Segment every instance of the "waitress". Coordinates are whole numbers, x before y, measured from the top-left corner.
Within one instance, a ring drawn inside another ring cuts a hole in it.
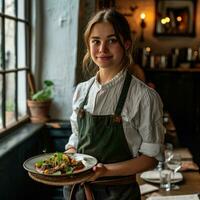
[[[87,51],[83,60],[83,65],[86,70],[93,73],[96,69],[95,75],[92,78],[85,82],[78,84],[73,97],[73,112],[71,118],[72,134],[66,147],[66,152],[76,152],[86,154],[93,156],[98,159],[98,164],[93,167],[94,175],[84,184],[76,185],[69,196],[66,194],[70,187],[65,187],[65,197],[80,200],[88,199],[103,200],[140,200],[140,192],[138,184],[135,177],[137,173],[156,167],[158,161],[162,159],[162,154],[164,134],[162,104],[161,99],[154,89],[150,88],[144,83],[128,72],[128,67],[133,64],[132,57],[132,47],[133,45],[130,28],[124,16],[112,9],[108,9],[99,12],[90,20],[85,30],[84,37]]]

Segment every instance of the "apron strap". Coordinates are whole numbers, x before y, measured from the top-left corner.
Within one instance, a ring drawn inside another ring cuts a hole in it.
[[[120,116],[125,102],[127,95],[130,85],[132,78],[128,71],[127,72],[126,77],[124,83],[120,96],[115,112],[116,117],[117,116]]]
[[[83,101],[80,105],[80,109],[83,109],[84,106],[87,102],[90,89],[93,84],[95,80],[96,79],[94,79],[89,86],[85,97]]]
[[[94,196],[93,195],[92,191],[89,184],[88,183],[84,183],[83,185],[86,197],[86,200],[95,200]]]
[[[94,197],[91,189],[89,183],[85,182],[80,184],[82,185],[80,186],[83,186],[84,191],[86,199],[87,200],[95,200],[95,199]],[[75,194],[77,189],[78,189],[78,184],[76,184],[72,186],[72,189],[70,195],[69,200],[76,200]]]

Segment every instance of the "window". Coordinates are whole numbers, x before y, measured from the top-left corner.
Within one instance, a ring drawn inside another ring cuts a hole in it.
[[[27,117],[27,108],[26,104],[27,94],[27,72],[29,71],[30,61],[29,43],[30,37],[30,27],[28,13],[28,1],[24,0],[0,0],[0,132],[5,130],[12,126],[17,124],[25,118]]]

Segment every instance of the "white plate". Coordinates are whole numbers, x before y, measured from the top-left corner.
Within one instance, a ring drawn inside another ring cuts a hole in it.
[[[148,182],[155,183],[160,183],[160,172],[156,170],[152,170],[154,171],[149,171],[143,172],[140,176],[142,179]],[[183,180],[183,177],[181,173],[180,172],[176,172],[173,176],[173,174],[172,172],[171,179],[171,183],[175,183],[179,182]]]
[[[71,173],[73,174],[77,174],[86,171],[90,169],[97,164],[97,159],[89,155],[83,154],[74,153],[69,155],[74,158],[74,159],[78,161],[82,161],[85,167],[83,169],[77,170]],[[32,157],[28,159],[23,163],[23,167],[28,171],[33,173],[40,174],[35,168],[35,163],[42,160],[47,159],[53,155],[55,153],[45,153],[47,154],[43,154]],[[62,175],[54,174],[49,174],[45,176],[69,176],[66,174]],[[46,174],[41,174],[44,175]]]

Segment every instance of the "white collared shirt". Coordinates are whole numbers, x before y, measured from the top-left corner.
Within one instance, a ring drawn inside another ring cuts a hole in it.
[[[132,79],[123,109],[121,114],[123,121],[123,127],[125,135],[128,145],[133,157],[137,157],[141,153],[148,156],[154,157],[159,160],[163,160],[163,146],[165,129],[163,125],[163,105],[161,100],[159,96],[155,90],[149,87],[137,78],[132,75]],[[80,105],[84,100],[89,87],[94,80],[89,92],[87,104],[83,108],[93,115],[110,115],[114,114],[123,85],[126,75],[126,70],[121,70],[112,80],[105,84],[101,85],[97,80],[97,75],[89,80],[85,82],[78,84],[74,94],[73,101],[73,112],[70,119],[72,128],[72,135],[70,136],[68,144],[66,144],[65,149],[70,145],[77,147],[78,143],[78,136],[77,113],[78,109]]]

